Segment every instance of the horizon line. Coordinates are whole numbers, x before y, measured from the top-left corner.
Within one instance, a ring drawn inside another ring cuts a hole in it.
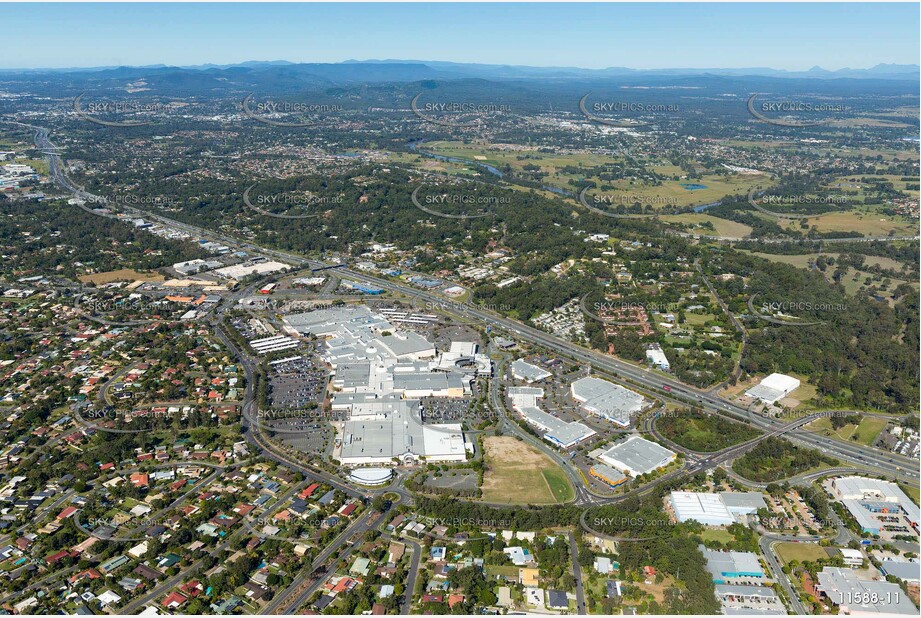
[[[674,66],[655,68],[643,68],[620,65],[614,65],[598,68],[568,65],[537,65],[502,63],[489,63],[453,60],[385,59],[373,58],[359,59],[349,58],[333,62],[295,61],[282,59],[266,60],[247,60],[232,62],[200,62],[188,64],[168,64],[164,63],[70,66],[16,67],[0,67],[0,71],[20,71],[24,72],[135,69],[171,68],[178,69],[225,68],[238,67],[249,64],[325,65],[366,64],[420,64],[441,63],[487,67],[500,67],[553,70],[574,70],[592,72],[600,72],[616,69],[641,72],[680,71],[719,71],[764,70],[792,73],[806,73],[814,71],[833,73],[845,71],[868,71],[881,66],[894,66],[921,69],[918,63],[880,62],[864,67],[847,66],[836,69],[827,69],[819,65],[804,69],[779,68],[767,65],[757,66]]]

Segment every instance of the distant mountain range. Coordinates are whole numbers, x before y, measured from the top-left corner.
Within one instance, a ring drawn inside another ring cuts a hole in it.
[[[853,69],[847,68],[831,71],[816,66],[806,71],[791,71],[760,67],[727,69],[713,68],[634,69],[625,67],[612,67],[601,69],[589,69],[574,67],[540,67],[413,60],[351,60],[340,63],[295,63],[280,60],[276,61],[253,61],[223,65],[210,64],[178,67],[163,65],[152,65],[136,67],[111,67],[44,69],[0,69],[0,75],[49,74],[96,74],[95,77],[129,77],[157,72],[195,71],[209,73],[250,71],[255,72],[272,71],[282,75],[312,75],[319,79],[334,82],[391,82],[437,79],[441,80],[474,78],[509,80],[549,79],[553,80],[640,77],[718,76],[735,77],[767,77],[793,79],[860,79],[919,80],[921,69],[918,65],[881,64],[865,69]]]
[[[625,67],[612,67],[601,69],[587,69],[575,67],[539,67],[504,65],[494,65],[432,61],[367,60],[363,61],[346,61],[346,64],[385,64],[395,62],[423,64],[438,70],[461,74],[465,77],[498,78],[506,79],[523,78],[554,78],[558,79],[573,78],[579,79],[586,78],[656,75],[663,76],[717,75],[728,76],[759,76],[789,78],[864,78],[919,79],[920,65],[879,64],[869,69],[854,69],[846,68],[835,71],[829,71],[817,66],[805,71],[790,71],[761,67],[731,69],[713,68],[634,69]]]

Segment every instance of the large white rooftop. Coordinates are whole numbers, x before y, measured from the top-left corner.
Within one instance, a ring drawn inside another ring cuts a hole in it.
[[[544,432],[544,438],[562,448],[568,448],[596,434],[594,430],[579,422],[568,422],[553,416],[545,412],[538,407],[538,399],[543,398],[543,389],[535,387],[509,387],[508,392],[513,408],[528,422]]]
[[[641,411],[645,400],[641,395],[623,387],[595,377],[585,377],[572,383],[571,390],[573,398],[580,403],[586,411],[603,417],[622,426],[628,426],[632,415]]]
[[[762,401],[769,404],[772,404],[793,392],[800,386],[800,380],[780,373],[773,373],[763,379],[755,386],[746,391],[746,395]]]
[[[398,400],[394,405],[395,411],[381,418],[358,419],[345,422],[343,426],[340,459],[348,464],[385,463],[395,457],[401,458],[410,455],[416,458],[423,457],[435,460],[464,460],[466,456],[466,446],[460,424],[423,425],[419,413],[418,400]]]
[[[913,523],[919,523],[919,508],[904,492],[897,484],[882,480],[856,476],[835,478],[830,482],[838,497],[842,499],[847,506],[847,501],[868,502],[879,502],[896,503],[900,506],[906,517]]]
[[[826,567],[818,573],[818,587],[835,605],[844,606],[850,614],[901,614],[918,615],[918,610],[903,591],[899,585],[883,581],[873,581],[861,579],[855,570],[848,568]]]
[[[600,455],[600,459],[612,466],[635,477],[646,474],[666,465],[676,457],[676,453],[658,444],[637,436],[631,436],[626,440],[616,444],[605,451]]]
[[[738,516],[753,513],[766,506],[763,496],[757,492],[732,492],[706,493],[675,491],[670,494],[670,501],[677,520],[681,522],[694,520],[706,525],[729,525],[736,522]]]
[[[552,375],[550,372],[546,371],[535,365],[528,363],[522,359],[517,359],[511,363],[510,369],[514,378],[531,383],[544,380]]]

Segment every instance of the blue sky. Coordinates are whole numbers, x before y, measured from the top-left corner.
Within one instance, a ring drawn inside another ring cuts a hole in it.
[[[160,4],[0,4],[0,68],[66,67],[163,64],[184,65],[282,59],[297,62],[336,62],[349,59],[407,59],[549,66],[660,68],[717,68],[762,67],[802,70],[818,65],[826,69],[865,68],[881,63],[917,63],[919,47],[919,3],[703,4]]]

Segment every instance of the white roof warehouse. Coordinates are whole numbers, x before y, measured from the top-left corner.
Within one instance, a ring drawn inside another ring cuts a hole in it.
[[[573,398],[580,403],[586,411],[609,420],[623,427],[629,426],[632,415],[641,411],[645,401],[641,395],[623,387],[601,379],[592,377],[586,377],[572,383],[571,390]]]
[[[631,436],[626,440],[617,444],[600,454],[600,459],[613,467],[634,477],[643,475],[665,466],[672,462],[676,457],[676,453],[658,444],[637,436]]]
[[[772,404],[793,392],[801,385],[800,380],[780,373],[773,373],[765,378],[757,385],[746,391],[746,395],[753,398],[758,399],[768,404]]]

